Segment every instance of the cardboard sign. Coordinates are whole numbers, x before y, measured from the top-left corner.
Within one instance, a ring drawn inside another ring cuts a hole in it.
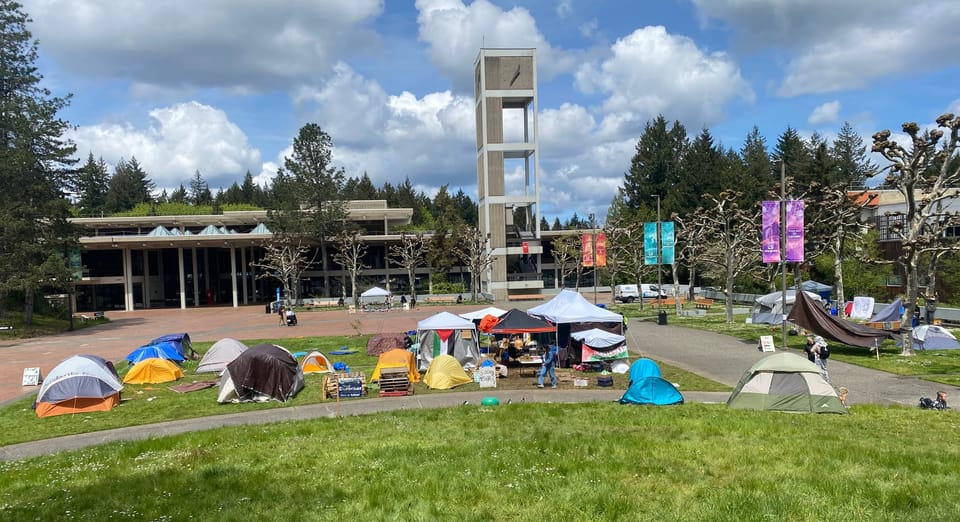
[[[41,372],[39,367],[32,368],[25,368],[23,372],[22,381],[22,386],[36,386],[40,384],[41,380]]]
[[[765,335],[760,337],[760,347],[763,352],[775,352],[775,347],[773,339],[773,336],[769,335]]]
[[[480,368],[478,372],[479,376],[479,384],[480,388],[496,388],[496,369],[492,366],[486,366]]]

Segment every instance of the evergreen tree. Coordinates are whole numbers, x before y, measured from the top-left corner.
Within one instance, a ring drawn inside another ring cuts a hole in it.
[[[220,204],[239,204],[244,203],[242,190],[239,184],[235,180],[232,185],[225,191],[221,189],[218,193],[215,201]]]
[[[541,216],[540,223],[540,230],[543,231],[549,231],[550,227],[548,222],[544,216]]]
[[[786,176],[793,179],[800,185],[807,185],[808,178],[807,174],[810,163],[810,157],[807,146],[797,130],[789,126],[779,138],[773,155],[777,158],[778,164],[772,166],[771,174],[773,179],[780,180],[780,161],[785,162],[785,172]]]
[[[252,173],[248,170],[244,176],[242,185],[241,186],[241,198],[239,202],[250,204],[262,205],[262,201],[257,201],[257,194],[259,187],[254,183]]]
[[[188,202],[188,196],[186,188],[182,184],[169,195],[168,200],[170,203],[187,204]]]
[[[868,151],[860,135],[856,133],[849,122],[844,122],[830,150],[837,172],[838,180],[849,184],[852,189],[864,188],[868,178],[876,172],[878,167],[869,159]]]
[[[704,128],[686,149],[680,163],[680,179],[674,184],[674,189],[667,192],[663,202],[663,207],[681,215],[686,215],[701,206],[701,196],[707,193],[716,194],[730,183],[725,182],[726,173],[723,151],[719,146],[714,144],[713,138],[708,129]]]
[[[776,176],[772,175],[774,167],[768,153],[765,139],[759,132],[758,127],[754,126],[746,138],[740,152],[741,167],[738,172],[742,173],[737,177],[733,186],[739,188],[742,192],[744,205],[748,205],[765,199],[768,193],[775,185],[775,180],[779,180],[779,172]]]
[[[476,202],[473,201],[471,197],[464,192],[461,187],[453,197],[458,216],[463,223],[474,225],[479,222],[479,213]]]
[[[111,212],[120,212],[132,209],[138,204],[151,202],[154,185],[137,161],[134,156],[129,162],[120,159],[110,182],[106,198],[107,209]]]
[[[561,230],[563,229],[563,225],[562,225],[560,220],[559,217],[556,217],[550,230],[555,231]]]
[[[63,137],[70,125],[56,115],[68,104],[69,97],[55,97],[41,85],[42,77],[37,70],[38,46],[26,26],[32,21],[17,2],[0,0],[0,316],[4,315],[8,295],[23,303],[24,321],[32,325],[35,299],[43,284],[46,288],[68,289],[72,277],[63,258],[76,246],[78,232],[68,223],[69,203],[64,193],[74,182],[73,173],[75,146]]]
[[[79,216],[95,216],[105,211],[106,197],[110,178],[107,165],[103,159],[95,160],[92,153],[89,153],[87,161],[80,170],[75,189],[78,195]]]
[[[655,195],[664,198],[669,193],[680,178],[680,160],[687,142],[685,129],[678,121],[668,131],[666,119],[661,114],[652,122],[648,122],[636,146],[636,152],[631,161],[631,167],[625,177],[624,190],[627,204],[633,212],[655,205]],[[664,206],[668,216],[675,209],[671,206]]]
[[[192,204],[196,206],[204,205],[208,205],[212,203],[212,195],[208,184],[197,169],[190,183],[190,189],[189,198]]]

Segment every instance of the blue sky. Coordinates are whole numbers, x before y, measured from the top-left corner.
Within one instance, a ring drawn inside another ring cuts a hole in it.
[[[166,0],[23,0],[41,50],[40,70],[54,94],[73,93],[72,104],[61,114],[77,128],[71,133],[82,159],[90,152],[110,164],[135,155],[159,188],[174,189],[200,171],[212,188],[227,187],[250,170],[261,183],[272,178],[302,124],[316,122],[333,137],[335,161],[354,177],[366,172],[378,185],[410,178],[419,189],[433,194],[443,183],[477,197],[472,85],[473,63],[481,47],[537,47],[542,214],[548,219],[593,213],[603,216],[628,167],[644,123],[660,114],[683,123],[691,136],[706,126],[723,146],[739,149],[747,133],[757,124],[771,149],[788,124],[807,136],[816,131],[831,138],[846,120],[869,142],[872,133],[887,128],[897,133],[905,120],[928,124],[945,111],[960,112],[960,1],[690,0],[643,2],[623,0],[500,1],[430,0],[270,0]]]

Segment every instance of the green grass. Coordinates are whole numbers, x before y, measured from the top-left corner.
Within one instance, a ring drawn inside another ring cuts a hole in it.
[[[213,388],[182,394],[171,391],[168,387],[179,383],[218,380],[215,374],[194,374],[198,361],[184,362],[185,377],[174,383],[137,385],[126,384],[121,394],[122,403],[109,412],[95,412],[84,414],[37,418],[32,407],[35,396],[15,401],[0,410],[0,446],[61,436],[183,419],[275,408],[298,406],[333,401],[322,397],[322,374],[305,375],[305,388],[293,399],[285,403],[271,401],[263,403],[221,404],[216,402],[219,389]],[[335,336],[317,338],[291,338],[279,340],[250,340],[244,342],[249,346],[265,342],[275,342],[292,352],[306,352],[317,350],[327,354],[332,362],[345,362],[353,372],[362,372],[369,378],[378,359],[365,353],[367,337],[347,337]],[[662,375],[671,382],[678,384],[681,391],[730,391],[729,387],[677,368],[661,364]],[[529,371],[522,376],[512,367],[509,376],[498,380],[498,390],[531,389],[536,381]],[[469,383],[450,390],[431,390],[421,382],[414,385],[414,394],[480,391],[479,383]],[[564,369],[557,369],[562,388],[572,388],[573,375],[590,378],[592,388],[596,382],[596,373],[579,373]],[[615,374],[613,388],[626,389],[629,375]],[[328,355],[342,346],[357,352],[349,355]],[[205,353],[213,343],[199,342],[193,345],[200,353]],[[124,361],[116,364],[122,379],[129,367]],[[376,397],[378,393],[372,388],[367,396]]]
[[[955,411],[935,412],[896,407],[856,406],[849,415],[798,415],[730,410],[722,405],[689,404],[673,407],[636,407],[609,403],[561,404],[515,404],[489,408],[474,406],[227,428],[136,442],[119,443],[25,461],[0,463],[0,518],[7,520],[121,519],[150,520],[628,520],[892,520],[956,520],[960,515],[959,445],[948,443],[960,436],[960,417]]]
[[[0,326],[12,326],[14,330],[0,330],[0,341],[16,339],[22,339],[48,335],[55,335],[68,331],[70,324],[69,319],[34,314],[32,320],[32,324],[28,326],[24,321],[22,312],[14,312],[8,310],[3,318],[0,318]],[[78,330],[110,322],[105,318],[94,318],[90,315],[89,319],[84,319],[78,316],[74,320],[74,329]]]

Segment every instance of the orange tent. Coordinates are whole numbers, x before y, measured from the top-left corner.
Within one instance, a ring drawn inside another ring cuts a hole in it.
[[[370,378],[371,382],[379,380],[381,370],[387,368],[408,368],[409,382],[414,383],[420,381],[420,375],[417,369],[415,357],[413,353],[402,349],[394,349],[383,353],[379,356],[377,365]]]
[[[128,372],[123,379],[123,383],[134,384],[162,383],[174,381],[184,376],[183,372],[176,364],[169,360],[158,358],[149,358],[141,361],[134,365]]]

